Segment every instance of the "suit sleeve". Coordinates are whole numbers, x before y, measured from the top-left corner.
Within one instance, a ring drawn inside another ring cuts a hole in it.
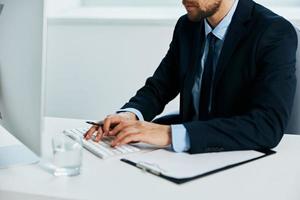
[[[169,49],[166,55],[163,59],[159,66],[156,70],[152,77],[148,78],[146,81],[145,86],[138,90],[135,96],[130,99],[130,101],[123,106],[122,109],[129,108],[133,108],[139,110],[143,116],[146,121],[151,121],[154,117],[162,112],[166,104],[177,96],[179,92],[179,87],[178,60],[178,50],[179,46],[178,41],[178,30],[180,29],[182,18],[180,18],[177,23],[174,31],[172,40],[170,44]]]
[[[240,116],[235,116],[228,118],[218,118],[207,121],[199,121],[184,123],[190,138],[190,153],[237,150],[255,150],[272,148],[278,145],[282,137],[290,116],[295,92],[296,82],[295,69],[297,42],[297,36],[294,27],[284,20],[276,20],[276,22],[271,24],[262,35],[257,51],[257,65],[258,71],[251,93],[250,105],[251,109],[246,113]]]

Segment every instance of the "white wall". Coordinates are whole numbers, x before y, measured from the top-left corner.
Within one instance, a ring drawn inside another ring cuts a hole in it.
[[[58,13],[67,11],[71,9],[76,8],[82,5],[82,1],[80,0],[46,0],[47,8],[48,15],[54,13]]]
[[[181,0],[162,0],[164,1],[158,0],[82,0],[82,4],[86,6],[94,6],[111,5],[118,6],[123,5],[138,6],[142,5],[143,6],[148,5],[153,6],[151,5],[162,6],[177,6],[181,4]],[[257,0],[255,1],[259,3],[268,6],[299,6],[300,4],[299,0]]]
[[[181,4],[181,0],[139,0],[80,0],[82,1],[82,5],[87,6],[108,6],[106,5],[113,6],[178,6]]]
[[[46,112],[48,116],[93,119],[98,119],[119,109],[144,83],[147,77],[151,75],[157,67],[167,50],[172,34],[175,21],[172,23],[162,25],[156,24],[143,25],[138,23],[129,24],[92,22],[83,24],[75,20],[66,22],[50,22],[48,26],[47,84],[46,95]],[[178,110],[178,100],[167,110],[169,111]]]

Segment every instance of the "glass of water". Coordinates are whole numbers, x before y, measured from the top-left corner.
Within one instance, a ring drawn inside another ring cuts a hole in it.
[[[61,133],[61,134],[54,136],[52,140],[53,154],[53,163],[55,166],[54,175],[57,176],[75,176],[80,174],[80,170],[82,162],[82,137],[78,136],[72,136],[66,133]]]

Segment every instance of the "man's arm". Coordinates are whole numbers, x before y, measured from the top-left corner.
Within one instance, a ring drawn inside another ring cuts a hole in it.
[[[288,122],[290,115],[294,97],[296,84],[295,69],[295,54],[297,46],[297,36],[294,29],[290,24],[283,20],[277,20],[266,30],[261,39],[257,54],[257,58],[259,70],[255,81],[251,91],[250,91],[252,99],[250,100],[252,109],[243,115],[229,118],[219,118],[208,121],[200,121],[184,123],[189,135],[191,143],[190,153],[195,153],[211,151],[238,150],[272,148],[276,146],[280,141]]]

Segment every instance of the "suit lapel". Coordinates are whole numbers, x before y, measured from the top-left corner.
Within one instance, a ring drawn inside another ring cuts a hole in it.
[[[248,22],[250,18],[253,5],[253,1],[251,0],[239,0],[239,3],[228,30],[219,59],[217,66],[217,70],[215,76],[215,84],[213,85],[217,86],[221,76],[229,61],[231,59],[234,52],[241,41],[247,34],[249,30],[248,29],[247,22]]]
[[[189,120],[191,115],[192,115],[193,110],[192,97],[192,89],[195,78],[195,77],[197,70],[200,66],[200,59],[202,54],[203,48],[202,48],[204,40],[204,32],[203,19],[201,22],[195,23],[191,26],[193,26],[191,30],[192,32],[193,30],[194,34],[192,41],[192,49],[191,51],[192,53],[190,61],[184,81],[183,100],[184,98],[183,109],[183,120],[185,121]]]

